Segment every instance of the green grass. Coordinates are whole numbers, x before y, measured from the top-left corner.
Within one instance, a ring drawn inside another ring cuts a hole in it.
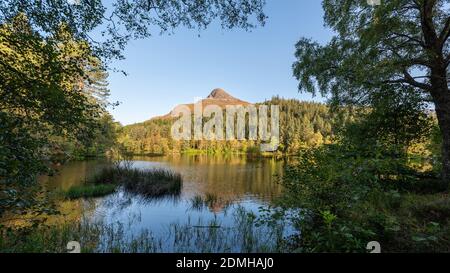
[[[150,170],[146,170],[132,169],[125,172],[124,178],[121,184],[123,184],[125,189],[130,192],[140,194],[146,196],[150,196],[155,197],[171,195],[172,196],[176,196],[181,193],[182,181],[181,175],[177,173],[171,171],[160,169]]]
[[[380,205],[376,207],[379,213],[383,213],[387,219],[392,219],[391,222],[395,223],[399,230],[395,230],[391,236],[383,236],[387,249],[393,252],[450,252],[450,206],[449,195],[445,193],[437,193],[435,194],[403,194],[397,199],[401,199],[396,203],[388,202],[384,207]]]
[[[137,169],[129,167],[124,167],[116,166],[102,169],[99,173],[82,185],[73,186],[65,193],[65,197],[69,199],[96,197],[104,196],[113,193],[120,185],[127,193],[138,194],[148,198],[155,198],[165,196],[178,196],[181,192],[182,182],[182,178],[180,174],[164,169]]]
[[[112,193],[116,190],[117,186],[112,184],[82,184],[84,185],[79,185],[73,186],[65,193],[65,197],[69,199],[87,198],[104,196]]]
[[[182,185],[182,178],[180,174],[169,170],[161,169],[140,169],[128,167],[109,167],[104,169],[89,181],[91,184],[106,184],[121,185],[128,192],[142,195],[146,197],[157,197],[169,195],[176,196],[180,194]]]

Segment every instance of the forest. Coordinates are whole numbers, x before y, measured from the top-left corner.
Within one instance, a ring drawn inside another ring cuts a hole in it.
[[[274,155],[295,155],[303,148],[320,146],[325,143],[331,143],[333,137],[337,133],[332,129],[338,127],[345,123],[349,115],[343,112],[334,116],[325,104],[310,102],[303,102],[293,99],[283,99],[276,96],[270,100],[259,104],[269,105],[278,105],[280,108],[280,146]],[[170,129],[173,123],[173,119],[167,117],[165,118],[154,118],[148,121],[123,127],[118,137],[118,142],[129,152],[136,155],[155,154],[182,153],[236,153],[250,154],[259,153],[259,148],[260,140],[209,141],[205,140],[177,141],[172,139]],[[247,124],[247,135],[248,133],[248,122]],[[224,120],[226,120],[225,113]]]

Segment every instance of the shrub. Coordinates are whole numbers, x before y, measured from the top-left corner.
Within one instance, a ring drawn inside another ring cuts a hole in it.
[[[366,244],[371,241],[377,241],[381,243],[385,252],[393,252],[450,251],[449,235],[450,223],[447,219],[450,214],[448,196],[438,199],[439,184],[432,173],[420,173],[408,168],[406,158],[393,155],[379,147],[378,150],[362,151],[338,144],[334,144],[303,152],[296,163],[288,165],[280,182],[285,186],[285,193],[279,202],[284,208],[300,208],[301,212],[296,221],[299,236],[290,237],[288,244],[292,251],[313,252],[366,252]],[[428,197],[423,196],[423,192],[434,192]]]

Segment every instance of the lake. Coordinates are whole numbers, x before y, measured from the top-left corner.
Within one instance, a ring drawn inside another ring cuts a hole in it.
[[[100,221],[109,225],[118,224],[127,236],[137,236],[144,230],[149,230],[154,235],[158,237],[169,235],[171,227],[207,228],[213,226],[222,229],[232,228],[239,224],[235,214],[243,212],[259,215],[259,208],[271,205],[273,200],[281,194],[281,187],[277,182],[276,175],[282,175],[284,162],[273,158],[254,158],[236,155],[222,156],[200,155],[175,155],[159,157],[137,157],[133,159],[133,167],[146,169],[157,168],[163,168],[172,170],[181,174],[183,181],[181,193],[177,199],[172,197],[153,199],[144,199],[137,195],[130,195],[121,190],[105,197],[61,202],[60,209],[63,213],[63,221],[74,220],[81,220],[89,222],[96,222]],[[41,181],[47,188],[64,191],[75,185],[80,184],[110,163],[104,160],[92,160],[88,161],[70,162],[63,166],[55,176],[42,178]],[[194,201],[196,196],[213,196],[215,201],[203,206],[196,206]],[[234,247],[232,251],[241,251],[240,247]],[[196,250],[195,249],[183,249],[187,252]],[[168,252],[174,249],[163,248]]]

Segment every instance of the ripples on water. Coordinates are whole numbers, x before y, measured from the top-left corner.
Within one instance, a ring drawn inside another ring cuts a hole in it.
[[[211,228],[218,229],[220,233],[227,232],[231,229],[244,224],[236,222],[245,217],[241,213],[258,216],[260,207],[268,206],[274,198],[278,197],[281,192],[281,187],[274,176],[282,173],[283,162],[270,158],[263,158],[255,159],[239,156],[231,156],[223,157],[215,156],[197,155],[190,156],[146,157],[135,158],[133,166],[137,168],[166,168],[180,173],[183,178],[183,185],[181,195],[177,198],[170,197],[151,200],[134,195],[127,194],[121,190],[111,195],[100,198],[85,200],[80,200],[71,208],[66,209],[65,213],[70,214],[72,219],[83,219],[87,222],[92,223],[101,222],[108,225],[118,227],[127,237],[134,238],[145,232],[151,232],[154,237],[159,238],[172,234],[173,236],[160,243],[160,251],[170,252],[167,244],[177,239],[174,230],[191,229],[190,233],[202,237],[211,235]],[[74,185],[82,183],[108,163],[104,161],[94,160],[95,161],[72,162],[63,167],[57,176],[42,179],[42,183],[51,188],[66,190]],[[193,202],[196,196],[209,196],[215,196],[215,201],[197,208]],[[185,252],[194,251],[183,241],[180,245],[186,249],[174,249],[178,251]],[[228,247],[230,251],[244,251],[231,241]],[[214,243],[206,250],[214,252]],[[231,232],[227,237],[234,236]],[[233,238],[238,241],[245,239]],[[243,232],[256,232],[247,230]]]

